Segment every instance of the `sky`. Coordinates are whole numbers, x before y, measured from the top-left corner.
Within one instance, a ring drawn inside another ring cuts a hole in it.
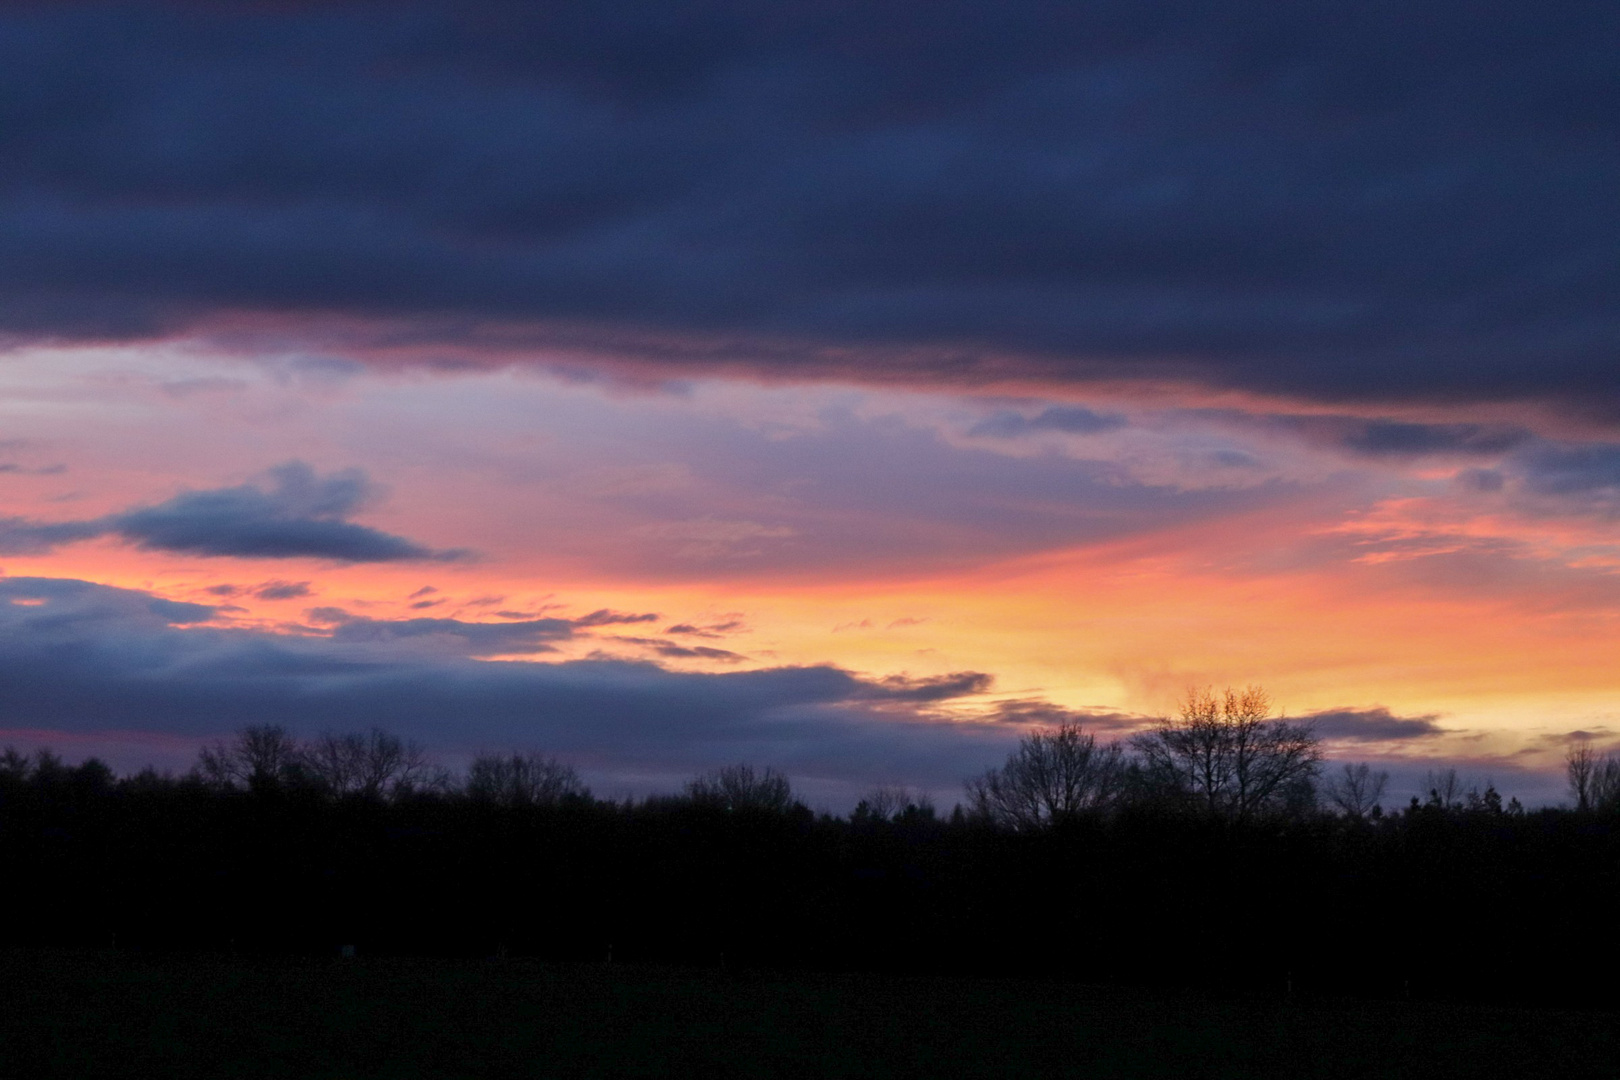
[[[1401,800],[1443,766],[1536,804],[1560,799],[1566,743],[1620,741],[1620,201],[1619,10],[1588,3],[906,3],[472,3],[5,3],[0,24],[0,742],[184,771],[202,744],[258,722],[303,734],[385,726],[456,764],[487,750],[532,749],[572,761],[602,795],[672,790],[693,773],[739,760],[782,768],[815,803],[840,809],[877,784],[908,784],[948,802],[1035,726],[1071,721],[1125,739],[1200,686],[1264,685],[1287,715],[1314,723],[1332,759],[1387,768]]]

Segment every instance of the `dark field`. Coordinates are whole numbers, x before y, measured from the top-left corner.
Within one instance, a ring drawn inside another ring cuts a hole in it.
[[[550,965],[518,960],[303,960],[14,950],[0,955],[5,999],[0,1014],[0,1076],[284,1077],[991,1076],[1172,1077],[1560,1077],[1617,1075],[1620,1052],[1612,1013],[1252,995],[1228,996],[991,979],[731,972],[618,965]]]

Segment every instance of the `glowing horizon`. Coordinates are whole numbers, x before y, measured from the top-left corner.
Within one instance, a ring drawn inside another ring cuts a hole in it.
[[[339,1],[244,7],[154,3],[11,5],[0,11],[8,160],[0,202],[0,729],[138,765],[145,746],[183,768],[189,746],[251,720],[310,726],[394,722],[449,756],[501,742],[569,755],[603,784],[641,791],[732,759],[786,767],[833,804],[878,781],[953,791],[1036,723],[1074,717],[1121,737],[1195,685],[1264,684],[1292,714],[1315,717],[1334,757],[1384,762],[1407,793],[1433,764],[1454,763],[1536,802],[1559,798],[1558,757],[1570,737],[1620,746],[1620,392],[1616,176],[1609,12],[1559,0],[1507,15],[1456,3],[1328,16],[1309,6],[1025,3],[859,7],[628,4],[570,12],[424,0],[403,12]]]
[[[1526,480],[1484,485],[1468,479],[1488,467],[1511,472],[1538,436],[1390,456],[1357,448],[1358,421],[1340,415],[1324,427],[1282,415],[1132,407],[1116,395],[1082,403],[850,386],[753,386],[715,378],[637,393],[522,368],[436,373],[369,372],[366,367],[178,355],[160,345],[14,354],[5,372],[12,552],[0,563],[7,578],[79,579],[215,609],[202,626],[319,639],[346,617],[381,623],[425,618],[498,625],[611,611],[658,618],[590,628],[535,650],[481,652],[479,662],[557,663],[607,657],[698,673],[831,665],[873,679],[986,672],[991,689],[932,706],[920,723],[980,722],[1012,703],[1090,715],[1165,714],[1190,686],[1263,683],[1292,714],[1371,709],[1431,721],[1427,735],[1330,739],[1335,754],[1396,764],[1457,760],[1478,773],[1554,770],[1565,734],[1614,727],[1615,547],[1587,504],[1560,506]],[[150,548],[115,534],[18,551],[17,528],[105,519],[192,493],[270,485],[269,469],[305,461],[316,479],[358,469],[368,489],[344,521],[433,550],[466,549],[464,557],[355,561],[294,555],[260,558]]]

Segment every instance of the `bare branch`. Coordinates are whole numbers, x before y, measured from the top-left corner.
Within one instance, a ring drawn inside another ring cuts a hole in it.
[[[1389,779],[1388,771],[1373,772],[1366,763],[1355,764],[1345,763],[1340,772],[1334,775],[1325,785],[1325,793],[1329,801],[1348,817],[1360,820],[1372,811],[1382,797]]]
[[[1133,740],[1149,783],[1172,792],[1212,816],[1242,819],[1314,798],[1314,783],[1322,758],[1317,737],[1308,726],[1270,718],[1272,700],[1264,689],[1253,686],[1238,690],[1228,688],[1219,696],[1210,688],[1190,690],[1176,719],[1165,718],[1156,729]]]
[[[467,795],[475,800],[509,806],[556,805],[569,798],[589,797],[590,793],[573,767],[550,757],[534,753],[525,754],[514,753],[507,755],[484,755],[475,759],[469,768],[465,788]]]
[[[756,810],[785,811],[793,805],[791,786],[786,776],[774,769],[767,767],[760,773],[747,764],[736,764],[718,769],[689,781],[686,787],[687,794],[693,801],[730,810]]]
[[[1038,730],[1025,737],[1003,765],[967,782],[968,799],[978,815],[1022,831],[1048,827],[1108,806],[1117,798],[1123,773],[1122,752],[1115,743],[1098,747],[1095,737],[1076,724],[1063,724],[1057,728]]]

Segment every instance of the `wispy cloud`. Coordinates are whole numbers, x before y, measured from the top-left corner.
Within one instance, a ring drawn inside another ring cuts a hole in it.
[[[579,630],[578,622],[560,619],[501,624],[415,619],[390,621],[344,617],[326,634],[298,636],[202,625],[219,615],[209,606],[169,601],[141,592],[68,579],[0,578],[0,703],[11,727],[68,732],[134,730],[192,736],[214,735],[248,723],[275,722],[301,730],[382,725],[447,749],[495,744],[531,746],[569,755],[600,769],[683,770],[741,758],[778,764],[808,775],[855,781],[907,777],[951,786],[1005,749],[1011,736],[988,725],[937,725],[898,722],[895,710],[909,703],[920,707],[980,691],[984,675],[871,681],[830,665],[787,667],[715,674],[675,672],[646,661],[486,662],[471,658],[500,652],[544,651],[546,644]]]

